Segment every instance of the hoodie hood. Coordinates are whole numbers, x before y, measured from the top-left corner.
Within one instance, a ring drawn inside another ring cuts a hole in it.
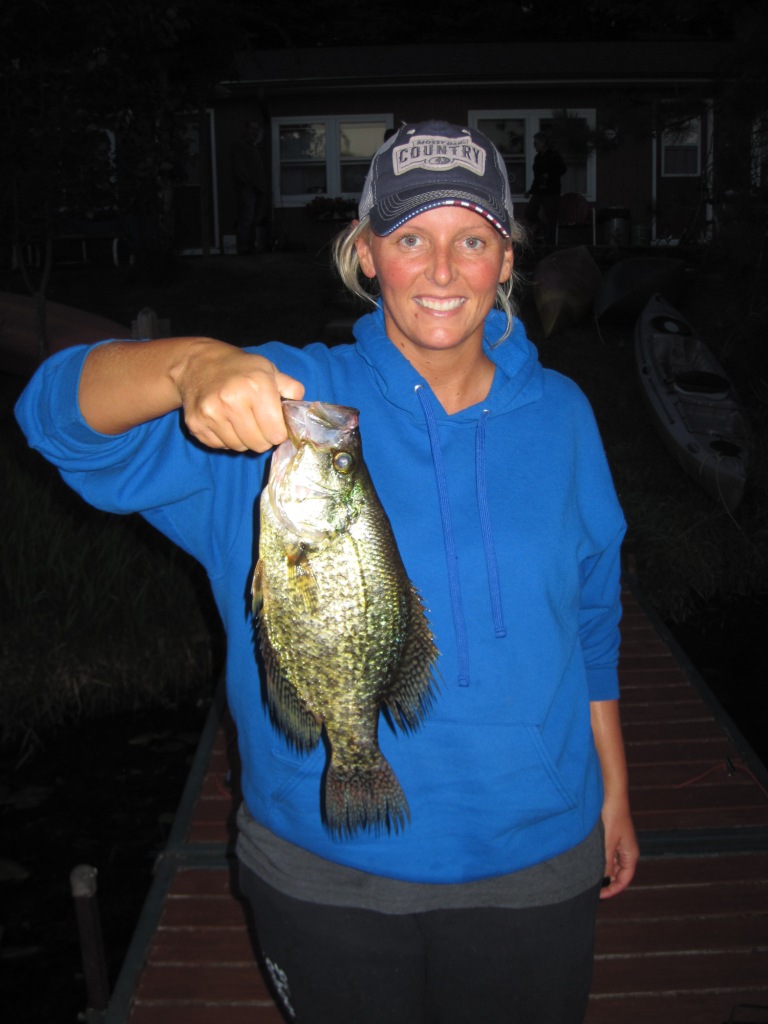
[[[506,327],[506,316],[498,310],[492,310],[486,318],[483,344],[484,352],[497,368],[489,395],[482,405],[491,413],[509,411],[540,399],[542,395],[542,369],[535,346],[531,343],[520,320],[514,317],[512,333],[502,342],[498,341]],[[383,311],[378,309],[355,322],[354,333],[358,350],[370,368],[375,378],[376,386],[389,401],[412,416],[418,415],[418,409],[414,406],[413,393],[417,386],[428,387],[426,380],[417,372],[394,345],[383,343],[386,336]],[[477,405],[449,416],[452,422],[476,422],[478,413]],[[439,403],[435,403],[437,419],[448,418]]]

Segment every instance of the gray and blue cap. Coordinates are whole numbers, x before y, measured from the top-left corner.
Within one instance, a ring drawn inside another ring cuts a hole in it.
[[[510,236],[510,226],[514,216],[507,173],[502,156],[492,142],[478,130],[454,126],[442,121],[428,121],[413,125],[404,125],[378,149],[372,160],[359,205],[360,219],[368,215],[375,235],[388,235],[411,218],[436,207],[461,205],[482,215],[506,238]]]

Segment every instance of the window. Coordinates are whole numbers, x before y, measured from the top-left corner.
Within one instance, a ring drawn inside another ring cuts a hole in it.
[[[697,118],[683,125],[672,129],[665,129],[662,134],[662,177],[685,177],[698,176],[701,172],[700,152],[701,148],[701,120]]]
[[[392,126],[392,115],[355,115],[311,118],[276,118],[272,123],[274,201],[276,206],[303,206],[319,195],[355,197],[360,195],[372,156],[383,141],[386,129]]]
[[[590,199],[595,199],[595,155],[587,140],[595,124],[595,110],[567,110],[567,123],[551,110],[469,111],[469,125],[480,130],[492,140],[503,155],[508,172],[513,199],[521,200],[530,184],[534,156],[533,135],[542,130],[551,136],[553,146],[559,150],[568,169],[561,182],[562,192],[578,192]]]

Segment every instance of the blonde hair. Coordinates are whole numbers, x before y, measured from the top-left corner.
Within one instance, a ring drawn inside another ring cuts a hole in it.
[[[377,295],[364,286],[369,281],[362,273],[357,252],[356,243],[359,237],[372,231],[369,216],[355,223],[351,224],[334,239],[332,246],[332,257],[337,272],[342,282],[348,290],[365,304],[378,306]],[[497,291],[496,305],[506,315],[506,329],[496,344],[502,343],[511,333],[513,328],[513,320],[518,310],[513,299],[513,292],[517,279],[514,269],[508,281],[498,284]],[[511,225],[510,240],[513,245],[521,246],[526,240],[526,231],[514,220]]]

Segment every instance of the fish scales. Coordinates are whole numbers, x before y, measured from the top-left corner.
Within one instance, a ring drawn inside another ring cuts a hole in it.
[[[406,574],[390,524],[365,466],[356,410],[328,404],[284,400],[283,408],[290,439],[274,451],[269,480],[260,499],[259,559],[254,576],[253,595],[272,720],[296,749],[305,752],[315,748],[324,730],[330,751],[321,803],[325,823],[336,835],[350,835],[362,828],[399,830],[411,818],[407,800],[393,771],[378,747],[378,725],[381,710],[404,732],[419,727],[435,696],[437,651],[420,596]]]

